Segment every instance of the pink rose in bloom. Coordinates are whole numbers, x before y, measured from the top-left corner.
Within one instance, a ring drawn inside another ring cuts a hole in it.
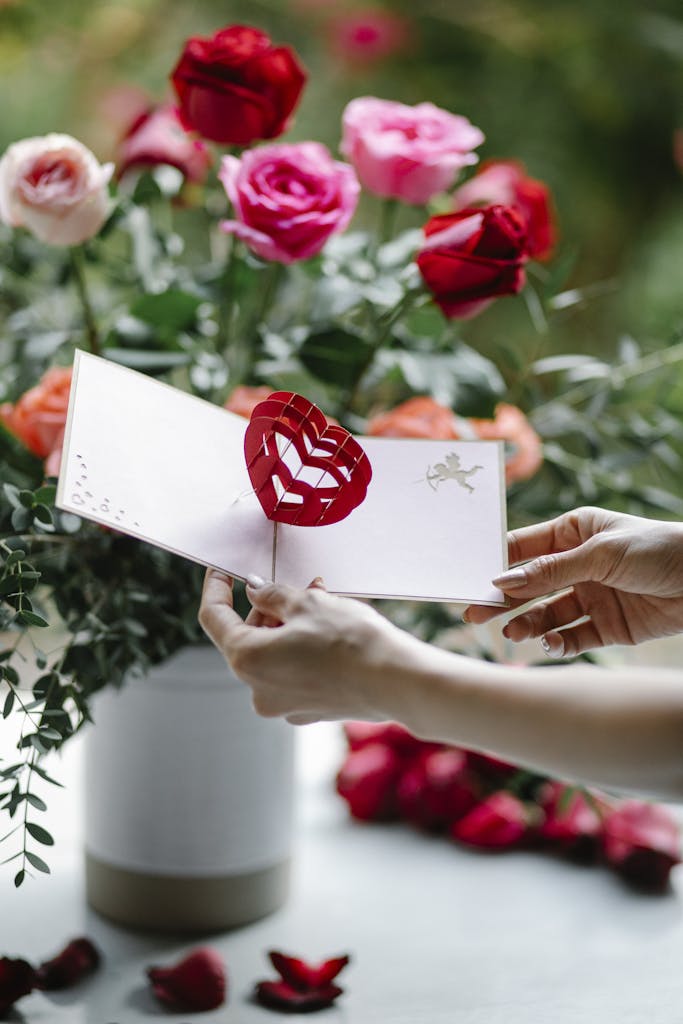
[[[680,836],[678,824],[669,811],[664,807],[635,800],[626,800],[608,813],[603,822],[603,848],[608,863],[631,884],[644,889],[662,890],[666,888],[672,868],[680,862]]]
[[[318,965],[311,965],[301,959],[283,954],[272,950],[269,954],[271,962],[280,975],[280,980],[259,982],[256,986],[255,997],[258,1002],[266,1007],[292,1012],[308,1012],[329,1007],[344,990],[332,982],[351,959],[348,955],[330,959]]]
[[[171,105],[165,105],[147,111],[136,118],[119,146],[118,173],[121,178],[131,167],[152,167],[165,164],[177,168],[188,181],[200,183],[205,180],[212,161],[209,150],[204,143],[191,137],[183,127],[177,108]]]
[[[35,455],[45,460],[46,475],[51,476],[58,473],[67,414],[72,372],[70,368],[53,368],[47,371],[36,386],[25,393],[14,405],[7,403],[0,406],[0,421]]]
[[[517,208],[526,225],[528,253],[530,257],[539,260],[547,260],[551,255],[556,242],[556,230],[550,190],[543,182],[527,175],[523,164],[517,161],[489,161],[481,165],[473,178],[458,188],[453,195],[455,210],[495,204]]]
[[[450,832],[451,837],[467,845],[485,849],[503,849],[518,846],[526,839],[528,832],[527,811],[524,803],[507,791],[497,791],[476,806],[463,817],[452,825]]]
[[[91,151],[69,135],[51,134],[43,137],[28,138],[10,145],[0,161],[0,220],[13,227],[24,227],[44,243],[60,246],[72,246],[91,238],[99,231],[109,214],[110,204],[107,186],[113,171],[113,164],[100,165]]]
[[[220,30],[210,37],[192,37],[186,41],[183,52],[171,76],[180,106],[181,115],[188,128],[195,130],[205,138],[221,144],[246,146],[259,139],[273,139],[284,132],[306,82],[306,74],[293,51],[288,47],[274,45],[265,33],[251,26],[233,25]]]
[[[223,158],[219,177],[234,208],[236,220],[223,221],[220,226],[226,232],[236,234],[255,253],[263,259],[287,264],[313,257],[321,251],[330,236],[345,229],[355,213],[360,187],[352,167],[333,159],[327,148],[315,141],[295,144],[275,144],[248,151],[239,159],[229,156]]]
[[[390,820],[396,816],[396,802],[395,798],[396,784],[402,769],[402,759],[395,751],[381,743],[373,743],[350,752],[339,770],[336,781],[337,792],[347,801],[351,815],[358,820]]]
[[[480,313],[498,297],[518,293],[525,284],[524,265],[528,258],[526,231],[521,215],[512,207],[493,205],[481,210],[468,209],[460,212],[432,217],[424,227],[425,240],[416,258],[418,267],[427,287],[447,318],[468,319]]]
[[[438,749],[439,745],[419,739],[401,725],[394,722],[374,723],[359,721],[349,721],[344,724],[344,731],[350,750],[356,750],[368,745],[378,743],[386,745],[403,757],[411,757],[418,753],[429,750]]]
[[[453,822],[461,818],[477,804],[479,795],[475,781],[468,769],[467,753],[453,747],[429,752],[416,758],[405,770],[400,779],[397,790],[398,805],[401,816],[419,827],[432,831],[444,829]]]
[[[175,1010],[200,1012],[217,1008],[225,1002],[227,989],[227,978],[224,964],[219,952],[209,947],[201,947],[193,951],[177,964],[169,967],[152,966],[146,970],[155,995],[162,1003]]]
[[[406,20],[386,10],[378,9],[370,10],[344,14],[333,19],[329,26],[331,47],[338,56],[349,63],[359,65],[368,65],[376,63],[404,49],[410,37],[411,26]]]
[[[369,191],[384,198],[393,198],[414,204],[425,204],[435,195],[451,188],[460,170],[477,162],[478,158],[472,151],[484,141],[484,134],[463,116],[452,114],[428,102],[412,106],[371,97],[361,97],[350,101],[344,112],[341,151],[354,164],[362,185]]]
[[[600,849],[603,827],[603,818],[609,809],[607,803],[600,797],[594,795],[592,803],[580,790],[575,790],[568,796],[570,787],[562,783],[550,781],[543,786],[537,799],[545,815],[539,829],[539,838],[556,846],[571,856],[584,861],[594,860]]]

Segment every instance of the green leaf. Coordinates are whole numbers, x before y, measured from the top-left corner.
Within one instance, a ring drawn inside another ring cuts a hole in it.
[[[30,510],[24,507],[18,507],[13,510],[11,518],[12,528],[18,532],[22,532],[29,528],[33,518]]]
[[[33,516],[42,523],[52,525],[53,519],[51,510],[45,505],[41,503],[39,503],[33,506]]]
[[[10,575],[0,580],[0,596],[14,595],[19,594],[22,590],[22,577],[19,575]]]
[[[20,548],[15,548],[8,556],[5,563],[7,567],[13,566],[26,558],[26,551]]]
[[[144,322],[156,327],[160,327],[173,334],[188,330],[195,326],[197,311],[203,299],[192,294],[175,289],[169,289],[163,293],[143,295],[132,304],[130,308],[131,314]]]
[[[4,702],[2,716],[3,714],[3,719],[7,719],[11,713],[14,705],[15,699],[15,694],[14,690],[10,690],[7,695]]]
[[[38,842],[46,846],[50,846],[54,845],[54,840],[51,834],[43,827],[33,822],[26,822],[26,828],[30,835]]]
[[[14,879],[14,884],[17,889],[23,884],[25,877],[25,872],[22,868],[15,876]]]
[[[36,794],[28,792],[26,796],[27,801],[35,808],[40,811],[47,811],[47,804],[39,797]]]
[[[37,502],[48,505],[48,506],[53,505],[56,497],[56,486],[51,484],[43,485],[34,492],[34,497]]]
[[[3,489],[4,493],[13,508],[21,508],[21,502],[19,496],[19,488],[9,483],[3,483]]]
[[[358,335],[340,328],[331,328],[326,330],[316,332],[308,336],[300,347],[298,355],[301,362],[308,371],[322,381],[346,388],[353,386],[360,372],[367,364],[372,355],[373,348],[365,339]]]
[[[39,765],[33,765],[33,772],[39,775],[46,782],[59,788],[64,788],[63,784],[51,777],[43,767]]]
[[[19,493],[19,500],[21,504],[24,508],[31,509],[34,503],[34,496],[32,491],[28,490],[20,490]]]
[[[24,625],[30,625],[40,627],[47,627],[49,624],[44,618],[32,611],[22,610],[15,617],[15,621]]]
[[[25,853],[26,858],[35,869],[46,874],[50,874],[50,869],[46,862],[36,854],[26,850]]]

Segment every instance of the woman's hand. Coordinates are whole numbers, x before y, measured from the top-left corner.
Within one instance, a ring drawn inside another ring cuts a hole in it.
[[[199,618],[203,628],[239,677],[252,687],[255,711],[266,716],[285,716],[292,724],[307,724],[314,721],[350,718],[380,719],[387,716],[382,712],[382,690],[391,680],[391,663],[400,661],[402,645],[412,641],[366,604],[328,594],[318,579],[305,591],[252,579],[246,590],[253,607],[245,622],[232,608],[232,579],[214,570],[207,570]]]
[[[493,581],[510,597],[513,609],[537,598],[544,598],[507,622],[503,634],[517,642],[539,636],[547,653],[554,657],[572,656],[587,650],[611,644],[633,644],[683,631],[683,524],[651,520],[589,507],[571,511],[556,519],[510,533],[508,539],[510,565],[517,566]],[[501,613],[500,609],[472,606],[465,612],[466,621],[480,625]]]

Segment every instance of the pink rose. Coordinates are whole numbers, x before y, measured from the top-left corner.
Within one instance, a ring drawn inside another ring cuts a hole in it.
[[[545,260],[551,256],[556,240],[556,231],[550,191],[545,183],[527,175],[523,164],[517,161],[489,161],[482,165],[473,178],[458,188],[453,195],[456,210],[477,206],[487,206],[493,204],[515,207],[522,215],[526,225],[528,253],[531,258]]]
[[[350,64],[361,65],[372,65],[404,49],[409,40],[414,27],[405,19],[386,10],[378,9],[341,14],[331,20],[329,27],[330,46],[334,53]]]
[[[527,811],[523,802],[509,792],[499,791],[489,796],[451,826],[450,835],[455,839],[467,845],[488,849],[501,849],[519,846],[527,838],[528,832]]]
[[[353,164],[364,187],[379,196],[398,199],[411,204],[425,204],[435,195],[452,187],[459,171],[464,167],[477,163],[478,157],[471,151],[485,140],[483,133],[463,116],[452,114],[427,102],[412,106],[371,97],[361,97],[350,101],[344,112],[341,151]]]
[[[636,800],[626,800],[605,816],[603,823],[603,837],[604,853],[609,864],[627,881],[639,888],[661,890],[666,888],[672,868],[681,861],[679,824],[665,807]]]
[[[68,135],[52,134],[42,137],[28,138],[10,145],[0,161],[0,219],[12,227],[24,227],[45,243],[61,246],[76,245],[94,236],[101,228],[108,216],[110,207],[107,186],[113,171],[113,164],[100,165],[89,149]]]
[[[569,787],[561,782],[549,781],[542,788],[537,799],[545,816],[539,828],[539,838],[550,843],[577,860],[592,861],[596,858],[601,844],[604,816],[610,808],[601,796],[594,795],[589,801],[584,793],[577,789],[569,795]]]
[[[178,169],[188,181],[202,183],[205,179],[212,161],[209,151],[204,143],[193,138],[183,127],[177,108],[170,104],[146,111],[136,118],[119,146],[118,173],[121,177],[130,167],[170,165]]]
[[[356,210],[360,187],[353,168],[333,159],[326,147],[314,141],[295,144],[272,144],[248,151],[239,159],[229,156],[223,158],[219,176],[233,205],[236,219],[221,222],[221,230],[236,234],[254,252],[263,259],[287,264],[316,256],[332,234],[344,231]]]

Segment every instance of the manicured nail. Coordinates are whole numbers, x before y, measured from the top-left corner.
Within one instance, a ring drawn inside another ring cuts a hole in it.
[[[558,659],[562,657],[564,653],[564,640],[557,634],[551,634],[550,638],[544,635],[541,639],[541,645],[544,652],[550,658]]]
[[[266,580],[260,576],[256,574],[249,574],[246,579],[247,585],[252,589],[258,589],[262,587],[266,584]]]
[[[525,585],[527,581],[527,577],[526,570],[522,567],[518,567],[510,570],[496,577],[492,581],[493,585],[505,590],[520,587]]]
[[[469,613],[469,609],[465,609],[462,614],[461,618],[464,623],[469,623],[470,621]]]

